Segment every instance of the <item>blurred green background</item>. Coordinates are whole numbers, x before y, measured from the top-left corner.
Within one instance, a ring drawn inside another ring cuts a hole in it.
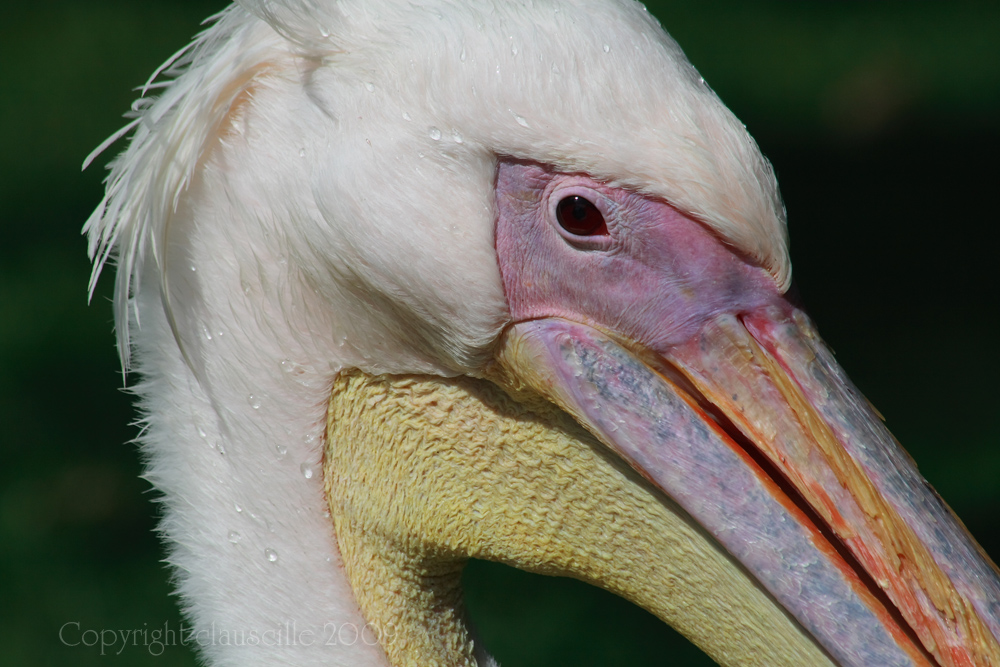
[[[777,168],[789,214],[797,289],[843,366],[878,408],[926,475],[995,559],[1000,553],[1000,410],[998,403],[1000,299],[997,193],[1000,176],[1000,2],[766,2],[706,0],[649,5],[714,88],[748,126]],[[61,625],[78,621],[83,628],[152,628],[180,622],[154,530],[157,508],[131,439],[136,435],[113,344],[109,278],[103,280],[92,305],[86,306],[87,260],[79,229],[100,198],[103,159],[81,175],[80,164],[90,150],[121,125],[137,84],[199,29],[199,22],[225,4],[195,0],[43,0],[0,5],[0,445],[0,665],[194,665],[196,657],[185,648],[169,645],[159,657],[133,646],[116,656],[59,643]],[[710,665],[700,653],[642,611],[576,582],[532,576],[490,564],[473,563],[467,577],[469,605],[483,637],[505,665]]]

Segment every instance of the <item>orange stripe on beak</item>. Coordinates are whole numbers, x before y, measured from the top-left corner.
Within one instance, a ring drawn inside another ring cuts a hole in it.
[[[707,323],[696,338],[669,351],[666,358],[766,456],[843,544],[890,599],[929,653],[944,666],[1000,666],[1000,646],[994,636],[998,596],[997,571],[943,502],[917,473],[915,465],[890,435],[875,412],[846,379],[804,315],[774,308],[745,317],[746,326],[734,316],[721,316]]]

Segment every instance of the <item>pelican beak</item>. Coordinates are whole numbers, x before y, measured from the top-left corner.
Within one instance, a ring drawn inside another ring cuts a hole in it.
[[[735,255],[700,225],[661,202],[591,183],[585,194],[603,207],[610,233],[606,239],[570,240],[544,216],[546,198],[559,201],[562,178],[571,179],[572,193],[582,192],[579,178],[540,173],[538,166],[501,166],[498,190],[501,194],[497,244],[513,318],[496,354],[506,385],[534,390],[570,414],[602,443],[673,500],[716,539],[840,665],[1000,665],[1000,574],[957,518],[923,478],[872,407],[848,380],[806,316],[785,299],[759,268]],[[541,200],[533,209],[522,202]]]
[[[919,645],[940,665],[993,665],[997,663],[997,572],[958,520],[922,478],[871,407],[845,377],[801,310],[773,308],[741,317],[722,315],[712,319],[691,339],[660,353],[590,327],[554,317],[516,324],[507,332],[498,359],[509,375],[559,405],[706,528],[766,588],[839,663],[867,665],[932,664]]]

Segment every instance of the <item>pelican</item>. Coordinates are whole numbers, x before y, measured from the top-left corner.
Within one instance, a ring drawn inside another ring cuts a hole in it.
[[[162,526],[193,642],[211,665],[495,665],[466,620],[459,577],[469,557],[495,560],[534,572],[574,577],[614,592],[651,611],[725,665],[1000,665],[1000,574],[838,367],[807,316],[785,296],[791,279],[784,212],[773,171],[745,130],[641,4],[625,0],[540,0],[529,2],[421,0],[241,0],[152,76],[129,124],[94,153],[132,132],[127,148],[112,164],[105,197],[86,225],[95,282],[109,259],[117,264],[115,320],[122,363],[136,372],[148,477],[164,498]]]

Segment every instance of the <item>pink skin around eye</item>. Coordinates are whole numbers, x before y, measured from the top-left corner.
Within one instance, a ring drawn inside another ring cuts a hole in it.
[[[535,164],[502,161],[498,171],[497,194],[499,213],[496,234],[496,247],[511,315],[515,322],[546,317],[559,317],[625,335],[655,350],[664,350],[687,339],[708,319],[721,312],[747,312],[766,304],[784,304],[771,275],[737,255],[701,224],[663,202],[620,188],[609,187],[584,176],[557,173]],[[555,217],[557,204],[569,195],[587,196],[604,215],[610,235],[575,237],[560,227]]]

